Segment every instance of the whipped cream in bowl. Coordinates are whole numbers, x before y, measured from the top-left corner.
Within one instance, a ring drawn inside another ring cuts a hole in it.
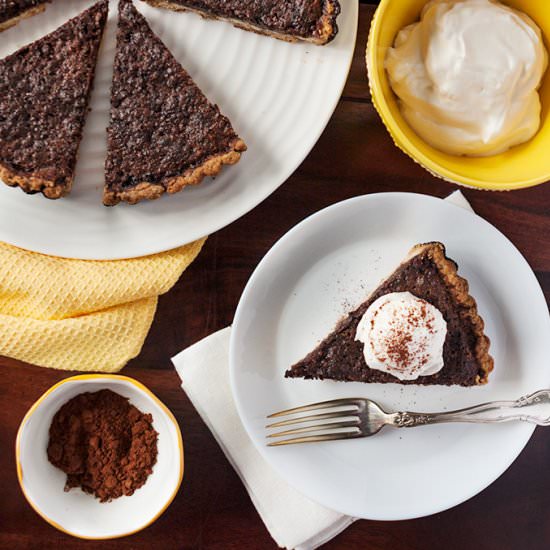
[[[368,367],[388,373],[403,381],[408,380],[415,380],[420,376],[434,375],[443,368],[443,349],[447,332],[447,325],[440,311],[433,305],[409,292],[396,292],[381,296],[370,305],[359,322],[356,333],[356,339],[364,344],[363,354]]]
[[[419,21],[401,29],[386,54],[385,65],[391,87],[398,98],[400,111],[410,126],[423,140],[440,151],[454,155],[481,156],[496,155],[531,139],[539,130],[541,106],[538,90],[548,62],[548,56],[539,27],[526,14],[493,0],[431,0],[424,7]]]

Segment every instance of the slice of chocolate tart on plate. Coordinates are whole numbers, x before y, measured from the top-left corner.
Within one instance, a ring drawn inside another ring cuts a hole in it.
[[[23,19],[30,17],[44,11],[47,3],[51,2],[51,0],[0,0],[0,32],[5,30],[17,24]]]
[[[108,207],[123,201],[133,204],[145,199],[156,199],[166,192],[175,193],[187,186],[199,184],[205,176],[216,176],[224,166],[237,163],[246,146],[234,130],[228,118],[222,115],[218,107],[210,102],[163,43],[153,32],[146,21],[129,0],[120,0],[119,5],[119,17],[111,99],[110,123],[107,132],[107,157],[105,165],[105,184],[103,201]]]
[[[289,378],[326,379],[345,381],[431,385],[450,385],[473,386],[485,384],[493,367],[493,360],[489,353],[489,340],[484,333],[484,322],[478,313],[476,303],[469,293],[467,281],[458,275],[456,263],[446,256],[444,244],[436,242],[413,246],[408,256],[391,275],[381,283],[361,305],[341,319],[333,331],[306,357],[292,366],[284,375]]]
[[[42,192],[47,198],[56,199],[69,193],[72,186],[78,150],[88,109],[89,97],[93,82],[98,52],[108,13],[108,1],[104,0],[94,5],[46,36],[24,47],[0,61],[0,180],[13,187],[18,186],[27,193]]]
[[[259,1],[227,0],[144,0],[153,6],[180,11],[190,11],[195,12],[205,17],[225,20],[240,28],[291,42],[300,41],[305,41],[320,45],[324,45],[334,39],[338,31],[336,20],[340,12],[340,5],[338,0],[263,0]]]

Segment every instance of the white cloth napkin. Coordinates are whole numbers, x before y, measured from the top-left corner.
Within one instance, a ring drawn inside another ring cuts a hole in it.
[[[207,337],[176,355],[172,360],[182,381],[182,387],[212,433],[229,461],[236,470],[247,490],[253,503],[274,540],[282,548],[301,550],[313,550],[336,536],[357,519],[333,511],[311,501],[296,491],[276,474],[254,446],[241,423],[232,396],[229,377],[229,350],[230,326]],[[455,191],[446,200],[471,211],[470,205],[460,191]]]

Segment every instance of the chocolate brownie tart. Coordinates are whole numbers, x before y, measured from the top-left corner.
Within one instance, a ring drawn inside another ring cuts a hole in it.
[[[184,69],[150,28],[146,21],[129,0],[120,0],[119,5],[119,19],[111,99],[110,123],[108,129],[108,147],[105,172],[104,204],[109,206],[124,201],[133,204],[144,199],[156,199],[165,192],[176,193],[186,186],[200,183],[204,177],[217,175],[225,164],[236,164],[247,147],[234,131],[230,122],[204,95]]]
[[[291,42],[299,41],[306,41],[321,45],[328,43],[335,37],[338,31],[336,20],[340,12],[340,5],[338,0],[217,0],[144,0],[151,5],[178,11],[193,11],[205,17],[225,20],[240,28],[260,33]]]
[[[0,0],[0,32],[5,30],[15,25],[21,20],[41,12],[45,9],[47,3],[51,2],[51,0]]]
[[[407,259],[356,309],[343,318],[332,332],[310,353],[286,372],[285,377],[303,377],[307,379],[329,379],[345,381],[433,385],[450,385],[473,386],[487,383],[489,374],[493,368],[493,360],[489,353],[489,340],[484,334],[484,323],[478,314],[475,300],[468,294],[468,282],[457,274],[457,265],[446,256],[444,245],[436,242],[414,246]],[[380,297],[393,292],[408,292],[436,307],[441,313],[448,327],[443,347],[443,366],[440,371],[432,375],[420,376],[415,380],[400,380],[387,372],[370,368],[365,361],[362,342],[355,340],[358,324],[371,304]]]
[[[18,186],[27,193],[42,192],[47,198],[56,199],[65,195],[71,190],[78,149],[87,112],[89,95],[92,87],[97,56],[108,12],[108,0],[96,4],[48,35],[26,46],[0,61],[0,179],[10,186]]]

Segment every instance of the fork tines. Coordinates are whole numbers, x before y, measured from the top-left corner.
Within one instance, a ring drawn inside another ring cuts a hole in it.
[[[320,411],[335,408],[340,410],[329,412],[323,412],[316,414],[309,414],[278,421],[267,425],[267,429],[305,423],[307,425],[270,434],[265,437],[272,438],[318,432],[313,435],[300,436],[268,443],[268,446],[276,446],[300,443],[347,439],[361,437],[360,420],[358,413],[362,407],[361,399],[347,398],[321,402],[285,410],[271,414],[266,418],[274,418],[312,411]],[[307,423],[324,420],[332,420],[328,422],[317,423],[312,425]]]

